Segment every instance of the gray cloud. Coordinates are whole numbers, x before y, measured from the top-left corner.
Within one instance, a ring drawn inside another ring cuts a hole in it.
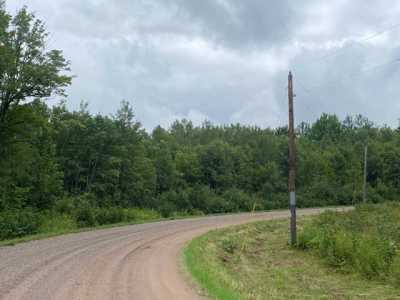
[[[251,0],[247,1],[235,0],[206,0],[202,1],[168,0],[176,8],[191,22],[199,25],[202,34],[215,43],[234,48],[251,47],[270,47],[279,42],[286,41],[288,36],[290,36],[290,30],[292,23],[292,14],[287,0],[279,1],[267,1]]]
[[[212,0],[121,0],[117,1],[95,0],[14,0],[7,3],[11,12],[25,4],[46,22],[48,30],[52,33],[49,42],[50,47],[63,49],[66,57],[72,61],[72,68],[77,77],[69,91],[69,106],[76,108],[81,100],[89,101],[93,113],[114,113],[123,98],[134,104],[138,119],[149,129],[159,124],[166,126],[178,118],[189,118],[198,123],[205,119],[218,123],[240,122],[262,126],[275,126],[286,124],[286,80],[288,69],[294,70],[296,95],[296,120],[312,121],[322,112],[336,113],[340,115],[361,113],[381,124],[397,125],[400,112],[397,96],[400,90],[400,63],[386,63],[400,57],[400,26],[396,27],[400,14],[400,4],[388,0],[369,2],[358,0],[316,1]],[[390,29],[372,38],[376,32]]]

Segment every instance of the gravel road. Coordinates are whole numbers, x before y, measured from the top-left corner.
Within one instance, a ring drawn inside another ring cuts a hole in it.
[[[203,299],[187,282],[179,262],[180,253],[185,243],[194,237],[212,229],[254,221],[288,217],[288,211],[276,211],[262,213],[204,217],[191,219],[170,221],[137,225],[73,234],[21,244],[11,247],[0,247],[0,299],[9,300],[39,300],[54,299],[69,300],[131,299],[146,300],[151,299],[180,300]],[[320,209],[297,210],[299,215],[320,213]]]

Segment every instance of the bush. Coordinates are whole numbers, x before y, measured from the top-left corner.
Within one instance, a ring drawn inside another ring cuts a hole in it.
[[[201,213],[202,214],[241,212],[242,211],[251,211],[254,209],[263,209],[264,207],[263,201],[256,197],[249,195],[241,190],[234,188],[227,190],[220,194],[206,186],[200,185],[180,191],[168,191],[161,194],[157,200],[157,208],[163,217],[168,218],[178,214],[192,215]]]
[[[163,193],[159,198],[158,201],[159,201],[158,206],[158,210],[161,214],[162,217],[167,218],[171,217],[178,209],[175,203],[179,201],[178,198],[180,198],[180,196],[177,192],[173,191]]]
[[[287,193],[273,193],[275,194],[269,196],[266,200],[262,201],[263,204],[262,209],[269,210],[286,208],[288,204],[288,200],[289,201]],[[262,197],[262,195],[258,195],[261,197]]]
[[[40,221],[39,215],[34,213],[32,210],[24,209],[26,210],[10,211],[5,211],[0,213],[0,240],[16,238],[37,233],[39,229]]]
[[[260,204],[261,201],[253,197],[238,189],[229,189],[222,194],[222,197],[225,201],[225,206],[224,208],[226,212],[233,212],[246,211],[248,212],[258,208]]]
[[[198,185],[189,190],[189,196],[193,205],[193,209],[201,210],[202,212],[207,213],[214,213],[216,212],[212,206],[211,204],[212,200],[212,199],[215,195],[214,191],[212,190],[207,186],[202,185]]]
[[[383,277],[388,274],[395,254],[395,250],[394,245],[392,245],[388,242],[377,237],[365,237],[360,239],[356,248],[354,255],[355,266],[358,271],[359,272],[368,278]]]
[[[332,257],[333,259],[332,263],[338,266],[343,267],[351,266],[354,262],[354,257],[355,245],[354,240],[351,233],[347,232],[343,230],[340,230],[333,235],[333,243],[334,241]]]
[[[351,272],[357,272],[369,279],[376,278],[384,279],[390,275],[400,281],[400,273],[396,269],[400,264],[398,256],[396,252],[400,245],[399,223],[400,207],[399,203],[387,203],[379,205],[365,205],[357,206],[355,210],[347,213],[327,212],[322,214],[304,228],[299,236],[298,245],[299,249],[313,249],[317,251],[322,258],[332,266]]]
[[[166,201],[167,202],[162,202],[159,208],[160,213],[163,218],[168,218],[172,216],[177,210],[177,208],[174,204],[174,203]]]
[[[99,208],[94,210],[94,215],[95,223],[99,225],[113,224],[120,223],[126,221],[126,217],[123,209],[121,208],[112,207],[108,208]]]
[[[80,228],[87,227],[91,227],[96,225],[96,220],[94,212],[92,208],[88,206],[82,206],[74,211],[74,217],[77,223]]]
[[[321,235],[321,230],[315,226],[310,225],[306,225],[298,237],[298,242],[297,246],[302,249],[319,249],[319,247],[321,243],[322,233]]]
[[[159,212],[155,210],[143,208],[127,208],[129,209],[124,209],[124,211],[125,217],[127,222],[136,222],[154,220],[161,219],[161,216]]]
[[[62,214],[68,215],[72,215],[76,207],[76,200],[73,198],[69,197],[65,197],[55,202],[56,203],[54,209],[57,213]]]
[[[400,286],[400,253],[397,253],[393,259],[389,272],[390,272],[390,277],[391,277],[393,282],[398,286]]]
[[[46,214],[41,217],[41,224],[39,228],[39,232],[42,233],[50,233],[67,231],[74,230],[78,228],[78,226],[76,222],[71,215],[52,213],[50,214]]]
[[[191,210],[190,214],[193,216],[204,216],[204,212],[200,210],[196,209],[192,209],[194,210]]]

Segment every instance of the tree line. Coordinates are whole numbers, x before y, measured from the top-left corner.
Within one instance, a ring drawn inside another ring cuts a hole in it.
[[[28,219],[42,213],[76,214],[83,224],[91,225],[91,211],[114,208],[125,209],[134,207],[155,210],[166,216],[178,212],[190,214],[234,212],[287,207],[287,128],[261,128],[237,124],[227,125],[214,125],[207,121],[196,127],[190,120],[178,120],[169,128],[156,127],[152,132],[147,132],[138,121],[130,104],[123,100],[117,113],[112,116],[91,114],[84,102],[77,111],[68,110],[65,100],[51,107],[46,104],[46,98],[55,95],[67,96],[63,92],[71,82],[69,63],[58,50],[46,50],[47,33],[42,23],[24,7],[13,17],[6,12],[4,2],[0,2],[0,231],[19,215],[28,212]],[[359,202],[362,196],[363,147],[369,144],[368,195],[370,201],[395,200],[400,190],[400,131],[386,126],[378,126],[361,116],[347,117],[341,121],[334,115],[324,114],[312,124],[302,123],[296,129],[298,203],[302,207],[333,205],[345,205]]]
[[[92,115],[84,104],[79,111],[69,111],[64,103],[49,108],[42,100],[36,100],[11,109],[8,120],[25,120],[8,124],[2,135],[0,170],[0,210],[32,208],[39,210],[51,209],[64,199],[85,198],[94,207],[145,207],[171,212],[176,211],[212,213],[282,208],[287,206],[287,128],[266,129],[240,125],[220,126],[205,122],[200,126],[195,126],[188,120],[177,120],[168,130],[158,126],[150,134],[135,120],[132,107],[124,101],[115,116]],[[300,206],[344,205],[360,202],[362,197],[363,173],[363,148],[367,142],[370,150],[368,161],[368,197],[370,201],[395,200],[400,188],[400,130],[387,127],[377,127],[365,118],[359,116],[341,121],[334,115],[323,114],[314,124],[301,123],[297,130],[297,188]]]

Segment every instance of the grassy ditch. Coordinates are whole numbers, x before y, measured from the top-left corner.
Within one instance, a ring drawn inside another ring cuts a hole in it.
[[[400,290],[395,284],[385,281],[368,279],[356,272],[344,272],[321,259],[317,251],[306,251],[289,247],[287,243],[288,239],[288,220],[274,220],[243,225],[225,229],[212,231],[191,241],[184,250],[184,258],[187,268],[195,280],[210,298],[221,300],[245,299],[400,299]],[[299,220],[299,232],[314,222],[315,217],[307,217]]]

